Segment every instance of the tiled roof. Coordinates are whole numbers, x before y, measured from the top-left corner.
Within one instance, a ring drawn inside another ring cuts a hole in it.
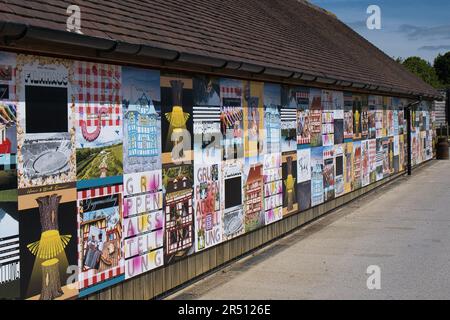
[[[85,35],[129,43],[174,50],[178,52],[238,62],[329,78],[392,88],[394,92],[414,92],[418,94],[439,95],[434,89],[412,74],[344,24],[333,15],[302,0],[107,0],[68,1],[54,0],[0,0],[0,22],[8,21],[57,30],[66,31],[67,10],[68,5],[77,4],[81,7],[82,31]]]

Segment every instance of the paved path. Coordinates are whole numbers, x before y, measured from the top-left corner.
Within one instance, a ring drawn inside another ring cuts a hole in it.
[[[305,227],[246,258],[176,293],[168,298],[177,299],[399,299],[450,299],[450,161],[435,161],[412,173],[413,177],[403,177],[388,185]],[[381,269],[381,290],[368,290],[366,269],[369,265],[378,265]]]

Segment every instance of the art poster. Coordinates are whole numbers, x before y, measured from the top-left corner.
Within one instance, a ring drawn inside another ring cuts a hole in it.
[[[17,55],[17,89],[19,101],[17,112],[17,153],[18,187],[25,188],[42,186],[61,183],[74,182],[76,178],[76,163],[75,152],[74,105],[71,101],[71,93],[70,76],[71,63],[65,60],[24,55]]]
[[[353,160],[353,170],[352,189],[353,191],[358,189],[361,188],[362,184],[362,150],[361,141],[356,141],[354,142],[353,143],[353,152],[354,156]]]
[[[399,153],[400,151],[399,158],[399,171],[401,172],[405,170],[406,168],[406,152],[405,135],[403,134],[399,136]]]
[[[121,66],[76,61],[73,67],[74,78],[73,85],[75,112],[77,118],[76,133],[77,184],[77,188],[92,188],[99,187],[105,184],[121,183],[123,171],[123,148],[122,77]]]
[[[332,91],[326,90],[322,90],[322,131],[322,146],[334,146],[334,107]]]
[[[324,202],[329,201],[335,198],[335,178],[334,155],[334,145],[329,147],[323,147],[323,175],[324,197]]]
[[[281,114],[281,144],[282,152],[289,152],[297,150],[297,99],[296,94],[293,88],[288,86],[282,86],[282,93],[281,100],[282,106],[280,110]]]
[[[300,148],[309,148],[311,139],[310,132],[310,125],[309,94],[309,88],[298,87],[300,88],[296,88],[295,92],[297,103],[297,143]]]
[[[159,71],[126,67],[122,67],[122,100],[123,122],[123,172],[127,174],[157,170],[161,170],[161,106],[160,83],[160,75]]]
[[[264,226],[265,222],[264,201],[264,178],[263,165],[256,156],[251,158],[246,158],[244,169],[244,183],[243,187],[244,193],[244,202],[245,224],[245,232],[250,232]]]
[[[362,180],[362,187],[366,186],[370,184],[370,171],[369,150],[369,140],[365,140],[361,141],[361,160]]]
[[[387,137],[382,139],[383,159],[383,177],[385,178],[389,176],[391,172],[390,165],[390,141],[389,137]]]
[[[399,111],[400,99],[396,98],[393,98],[393,109],[394,107],[393,114],[393,134],[394,136],[398,136],[399,134],[399,120],[398,115]]]
[[[0,170],[0,299],[14,299],[20,297],[20,259],[19,236],[19,218],[18,205],[17,182],[17,177],[16,170]]]
[[[337,197],[342,196],[345,192],[345,163],[344,159],[345,155],[344,151],[345,145],[343,144],[339,144],[334,146],[334,177],[335,193],[335,197]]]
[[[311,141],[310,143],[311,147],[315,147],[322,146],[322,103],[321,101],[322,97],[322,93],[320,89],[311,88],[310,91],[309,101],[310,111],[310,133]]]
[[[281,104],[281,86],[277,84],[264,83],[264,127],[265,131],[264,148],[264,154],[281,153],[281,116],[280,112]]]
[[[369,165],[370,179],[370,183],[373,183],[377,181],[377,175],[376,171],[377,165],[377,146],[376,139],[370,139],[369,142]]]
[[[399,136],[397,135],[393,137],[393,157],[394,173],[398,173],[399,172],[400,162],[399,164],[400,158],[400,149]]]
[[[125,279],[125,268],[123,238],[123,184],[114,184],[95,188],[78,189],[78,257],[80,298],[82,297],[122,281]]]
[[[334,143],[335,145],[344,143],[344,99],[343,92],[339,91],[332,91],[332,96],[334,116]]]
[[[377,123],[377,114],[380,109],[381,109],[381,105],[380,96],[376,96],[370,95],[368,98],[369,109],[368,114],[368,119],[369,133],[368,135],[369,139],[375,139],[377,136],[377,131],[378,127],[381,127],[381,123]]]
[[[77,197],[75,183],[68,183],[24,189],[19,189],[19,205],[20,255],[21,268],[20,276],[21,297],[25,299],[40,300],[68,299],[78,295],[77,244]]]
[[[378,139],[377,137],[376,142],[376,181],[381,181],[384,177],[384,173],[383,175],[384,169],[383,170],[384,161],[384,153],[383,142],[383,138]]]
[[[161,75],[160,79],[161,93],[161,103],[162,113],[161,118],[162,138],[162,164],[175,164],[179,165],[193,160],[193,141],[191,137],[193,130],[193,82],[192,78],[172,76],[168,75]]]
[[[283,217],[284,217],[297,212],[298,210],[298,206],[296,186],[297,182],[297,151],[289,152],[283,153],[282,158],[282,164],[283,186]]]
[[[264,83],[262,82],[244,81],[244,95],[243,100],[244,122],[244,138],[245,157],[256,157],[261,165],[263,160],[262,159],[265,135],[264,122]],[[283,110],[281,113],[283,118]]]
[[[407,105],[408,103],[406,99],[400,99],[400,104],[398,112],[398,119],[399,131],[399,135],[402,135],[406,133],[406,128],[405,113],[404,109]]]
[[[17,167],[17,132],[16,128],[17,112],[17,103],[6,101],[0,101],[0,171],[9,171],[11,170],[16,171]]]
[[[165,217],[165,232],[164,243],[165,265],[193,253],[195,248],[194,244],[195,240],[194,228],[195,222],[194,217],[193,188],[194,183],[193,170],[193,166],[189,164],[181,165],[167,165],[163,166],[163,192],[164,198],[163,209]]]
[[[244,125],[242,101],[243,97],[243,85],[242,81],[223,78],[220,81],[221,113],[222,150],[223,159],[224,161],[229,160],[242,159],[244,156]]]
[[[388,110],[387,111],[387,115],[388,125],[387,130],[388,128],[387,135],[389,136],[393,136],[394,134],[394,111],[390,108],[392,108],[392,105],[390,105]]]
[[[264,177],[264,201],[265,223],[267,225],[282,219],[283,217],[283,191],[282,160],[281,153],[264,154],[264,165],[263,169]]]
[[[389,107],[390,109],[391,102],[391,98],[389,97],[383,96],[383,111],[382,130],[382,136],[383,138],[388,136],[389,134],[388,112]]]
[[[344,142],[351,142],[353,139],[353,96],[351,92],[344,92],[343,96],[344,102]]]
[[[361,139],[365,140],[368,139],[369,135],[369,115],[368,96],[366,95],[361,95]]]
[[[243,205],[244,195],[243,160],[229,160],[222,163],[222,177],[221,181],[222,189],[222,204],[223,226],[223,240],[229,240],[244,233],[245,232],[244,223],[244,218],[245,218]]]
[[[17,73],[16,64],[16,54],[8,52],[0,52],[0,101],[13,101],[13,102],[17,101],[16,90],[16,71]]]
[[[323,151],[323,147],[316,147],[311,149],[311,206],[313,207],[318,205],[324,202],[324,180],[323,176],[324,170]]]
[[[362,126],[363,118],[362,114],[363,110],[362,105],[362,96],[358,95],[353,95],[353,140],[361,140],[362,138]]]
[[[309,208],[310,208],[311,204],[311,148],[305,149],[298,149],[297,152],[297,198],[300,212]]]
[[[383,107],[383,98],[379,96],[376,96],[376,104],[377,102],[375,113],[375,119],[376,135],[376,139],[380,139],[384,136],[383,119],[384,112]]]
[[[125,278],[127,279],[159,267],[164,264],[164,248],[163,243],[164,237],[165,217],[163,213],[162,176],[161,169],[151,171],[127,174],[124,175],[123,198],[123,240],[125,272]]]
[[[353,149],[353,144],[352,142],[348,142],[344,144],[344,193],[346,194],[352,191],[353,191],[353,174],[354,176],[353,170],[354,172],[353,163],[354,158]]]

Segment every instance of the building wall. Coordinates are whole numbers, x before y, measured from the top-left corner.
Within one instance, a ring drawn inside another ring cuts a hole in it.
[[[1,125],[7,139],[1,142],[0,241],[6,244],[0,263],[2,270],[0,297],[34,299],[67,299],[77,297],[128,298],[152,298],[229,261],[394,178],[406,169],[406,125],[403,108],[409,102],[403,99],[199,75],[163,73],[157,70],[0,52]],[[430,102],[424,102],[413,111],[412,153],[414,166],[433,158],[433,114]]]

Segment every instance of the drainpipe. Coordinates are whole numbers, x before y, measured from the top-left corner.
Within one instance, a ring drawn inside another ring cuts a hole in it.
[[[419,97],[419,100],[415,102],[409,104],[405,107],[406,111],[407,129],[407,146],[408,144],[407,151],[407,172],[408,176],[412,176],[412,157],[411,146],[412,148],[411,141],[411,109],[421,103],[423,97]]]

